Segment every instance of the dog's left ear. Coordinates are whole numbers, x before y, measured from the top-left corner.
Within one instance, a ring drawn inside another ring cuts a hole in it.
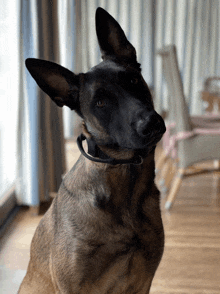
[[[79,104],[79,88],[80,86],[79,75],[75,75],[74,73],[63,67],[57,64],[52,62],[39,59],[32,58],[28,58],[25,63],[28,70],[39,86],[45,93],[49,95],[56,104],[61,107],[65,105],[69,107],[71,110],[75,110],[78,114]]]
[[[103,9],[99,7],[96,11],[96,31],[100,48],[102,55],[102,59],[116,59],[114,58],[125,60],[132,63],[136,63],[136,50],[132,45],[127,39],[122,29],[118,23],[108,12]]]

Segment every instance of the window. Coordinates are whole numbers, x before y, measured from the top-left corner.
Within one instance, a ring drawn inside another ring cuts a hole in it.
[[[0,19],[0,94],[0,220],[2,217],[2,212],[1,207],[3,204],[3,199],[12,192],[12,187],[14,183],[16,175],[16,141],[18,113],[19,82],[19,47],[18,38],[19,34],[18,17],[18,0],[1,0]]]

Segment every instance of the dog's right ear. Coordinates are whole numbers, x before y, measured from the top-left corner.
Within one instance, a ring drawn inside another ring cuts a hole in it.
[[[118,22],[106,11],[100,7],[96,11],[96,31],[100,49],[102,54],[102,59],[114,59],[115,57],[120,60],[125,60],[129,63],[137,63],[136,56],[136,51],[132,44],[128,41],[126,37],[124,32]]]
[[[65,105],[69,107],[72,110],[78,110],[79,106],[79,75],[76,75],[67,69],[55,63],[39,59],[29,58],[25,62],[28,70],[39,86],[45,93],[49,95],[56,104],[61,107]]]

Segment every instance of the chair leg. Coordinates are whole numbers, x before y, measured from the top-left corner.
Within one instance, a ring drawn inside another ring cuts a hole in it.
[[[161,170],[160,175],[159,186],[164,193],[168,192],[167,191],[167,179],[168,179],[170,175],[170,171],[172,170],[172,160],[171,158],[167,158]]]
[[[163,151],[165,150],[161,150],[161,153],[159,157],[156,162],[156,168],[155,170],[156,174],[160,172],[165,161],[166,161],[167,157],[165,152]]]
[[[167,192],[170,188],[171,183],[176,173],[176,164],[174,160],[170,158],[169,160],[170,162],[170,168],[165,178],[165,182],[164,187],[166,190],[165,192]]]
[[[179,189],[184,175],[185,170],[183,169],[178,169],[177,174],[174,180],[173,184],[169,193],[168,196],[167,200],[165,204],[165,208],[168,210],[171,209],[172,206],[175,200]]]

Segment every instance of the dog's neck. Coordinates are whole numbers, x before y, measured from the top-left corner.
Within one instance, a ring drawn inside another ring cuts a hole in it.
[[[82,128],[82,133],[77,139],[77,144],[79,149],[83,156],[90,160],[90,161],[112,165],[112,166],[120,164],[125,164],[142,165],[145,158],[147,158],[150,153],[155,150],[156,145],[150,149],[135,150],[120,148],[121,147],[116,148],[112,148],[109,146],[98,145],[92,135],[88,131],[85,123],[83,121]],[[82,141],[86,140],[88,148],[88,152],[85,152]]]
[[[87,137],[86,138],[84,134],[81,134],[77,139],[77,144],[79,149],[84,157],[85,157],[91,161],[96,162],[113,165],[124,164],[130,164],[139,165],[143,163],[143,159],[142,156],[133,152],[135,154],[131,157],[125,158],[124,154],[125,153],[121,151],[117,152],[114,151],[114,154],[111,154],[110,148],[102,147],[98,146],[95,141],[92,137]],[[88,153],[85,152],[82,142],[84,140],[88,141],[87,142],[88,148]],[[105,152],[102,150],[103,148]]]

